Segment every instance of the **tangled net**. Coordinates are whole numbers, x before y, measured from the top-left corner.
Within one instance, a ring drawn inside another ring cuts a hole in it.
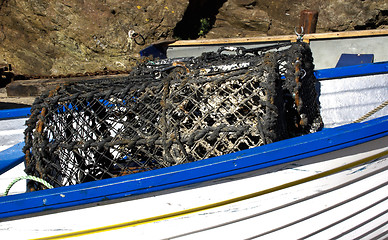
[[[64,186],[151,170],[199,160],[234,152],[317,131],[322,124],[316,99],[311,51],[304,42],[275,46],[277,52],[270,49],[237,49],[236,54],[224,54],[224,48],[217,53],[211,52],[195,58],[161,60],[139,64],[129,77],[113,80],[109,79],[90,81],[61,86],[37,98],[32,107],[25,134],[26,173],[44,179],[55,187]],[[39,190],[44,188],[40,183],[28,182],[29,190]]]

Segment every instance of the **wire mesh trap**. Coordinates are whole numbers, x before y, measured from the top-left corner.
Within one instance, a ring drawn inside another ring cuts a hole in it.
[[[139,64],[129,77],[113,80],[109,79],[83,82],[59,87],[37,98],[32,107],[25,134],[26,173],[42,178],[55,187],[64,186],[151,170],[199,160],[230,153],[317,131],[322,124],[316,99],[311,51],[305,43],[294,43],[263,49],[251,49],[237,48],[235,54],[224,54],[228,49],[222,49],[218,52],[204,53],[201,57],[152,61]],[[39,190],[45,188],[38,183],[28,182],[29,190]]]

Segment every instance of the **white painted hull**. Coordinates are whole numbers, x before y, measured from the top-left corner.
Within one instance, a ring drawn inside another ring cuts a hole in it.
[[[24,138],[25,122],[28,118],[19,118],[15,119],[1,120],[0,129],[0,139],[1,137],[0,146],[0,151],[2,151],[18,143],[23,141]]]
[[[381,75],[363,76],[351,77],[345,80],[343,79],[333,79],[320,82],[321,94],[319,98],[321,109],[321,115],[325,124],[325,127],[330,128],[339,126],[350,123],[361,117],[387,100],[388,92],[388,74],[379,74]],[[388,106],[375,113],[372,118],[380,117],[388,115]]]
[[[129,239],[169,239],[183,234],[182,239],[209,239],[213,238],[232,239],[246,239],[264,234],[262,239],[297,239],[318,231],[311,239],[326,239],[340,235],[361,223],[362,226],[344,235],[342,239],[353,239],[388,221],[388,213],[378,216],[388,209],[387,195],[388,189],[388,161],[387,157],[328,176],[260,196],[210,209],[159,221],[153,221],[136,226],[129,225],[118,229],[114,226],[107,231],[98,231],[83,235],[76,232],[85,230],[120,224],[203,206],[269,189],[323,172],[388,150],[388,136],[365,144],[283,165],[238,176],[214,181],[209,186],[208,182],[179,188],[169,192],[150,194],[144,198],[136,199],[129,197],[125,200],[112,204],[103,204],[98,206],[4,222],[0,223],[2,234],[17,239],[44,237],[67,233],[73,233],[82,239],[103,239],[124,236]],[[372,233],[376,236],[388,231],[388,226],[383,226]],[[369,234],[365,239],[373,237]],[[378,188],[371,192],[372,187]]]
[[[0,232],[2,239],[31,239],[35,238],[56,239],[71,237],[82,239],[264,239],[388,239],[388,118],[382,117],[377,122],[382,129],[368,127],[376,122],[356,125],[362,129],[355,134],[351,126],[329,132],[329,136],[338,136],[341,140],[319,133],[313,138],[309,135],[298,138],[303,140],[288,141],[284,144],[273,144],[274,148],[256,148],[265,150],[246,151],[227,158],[208,159],[180,168],[171,167],[171,172],[155,170],[155,175],[143,173],[116,178],[117,182],[101,180],[94,183],[83,183],[82,187],[72,186],[19,195],[11,196],[2,204],[13,207],[20,203],[23,213],[18,214],[19,209],[13,209],[13,214],[10,218],[0,204]],[[344,84],[343,79],[330,80],[322,82],[320,96],[323,119],[328,128],[350,123],[386,100],[388,88],[386,73],[374,76],[350,79],[353,84]],[[24,139],[20,132],[22,120],[13,119],[6,125],[17,128],[3,127],[3,135],[9,137],[10,133],[15,133],[14,142],[0,141],[0,151]],[[22,164],[0,176],[0,190],[5,188],[13,178],[24,174]],[[251,169],[250,161],[257,161],[264,165],[271,161],[280,161],[285,153],[284,149],[292,151],[289,158],[296,159],[266,167],[243,171],[241,166]],[[200,172],[221,168],[238,174],[212,178]],[[160,184],[155,179],[168,180],[178,176],[185,184],[175,186],[176,182],[162,183],[170,187],[160,189],[149,183]],[[25,190],[25,180],[12,187],[11,195]],[[109,189],[117,188],[120,196],[115,198],[103,193]],[[387,107],[370,119],[388,115]],[[201,180],[193,181],[183,178],[186,173]],[[102,193],[106,200],[93,195]],[[71,207],[61,206],[62,200]],[[268,160],[259,159],[276,155]],[[71,206],[72,201],[82,202]],[[37,210],[29,211],[30,205]],[[310,145],[315,145],[315,150],[311,150]],[[79,198],[83,193],[87,198]],[[321,153],[308,155],[316,151]],[[154,191],[146,191],[155,187]],[[53,211],[50,206],[57,207]],[[360,101],[354,101],[358,96]]]
[[[13,119],[1,120],[0,127],[0,151],[6,150],[16,144],[23,142],[24,138],[25,122],[28,118],[19,118]],[[6,172],[0,175],[0,196],[2,196],[5,190],[10,183],[17,177],[25,175],[24,170],[24,163],[22,163],[17,166]],[[26,185],[25,180],[16,184],[11,190],[9,194],[13,194],[22,193],[26,191]]]
[[[353,54],[374,54],[374,62],[388,61],[388,54],[387,56],[388,46],[386,43],[388,40],[388,29],[375,30],[342,32],[308,34],[303,37],[304,41],[309,42],[314,59],[315,69],[334,68],[342,53]],[[212,39],[188,40],[181,40],[174,43],[170,44],[167,50],[167,58],[175,58],[195,56],[199,56],[204,52],[217,51],[220,46],[236,46],[248,48],[263,47],[278,43],[288,42],[297,40],[295,35],[286,35],[282,36],[272,36],[258,37],[236,38]]]

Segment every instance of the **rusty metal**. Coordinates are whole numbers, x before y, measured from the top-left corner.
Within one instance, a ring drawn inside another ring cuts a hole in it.
[[[304,34],[308,34],[315,33],[318,19],[318,11],[312,10],[302,10],[300,14],[300,20],[299,27],[304,29]]]
[[[299,114],[300,114],[300,100],[299,91],[301,72],[301,62],[298,57],[295,63],[294,62],[295,68],[295,77],[296,87],[294,93],[293,91],[294,96],[295,104],[297,108],[296,108]],[[305,124],[302,118],[301,118],[298,124],[297,122],[296,124],[305,125]]]

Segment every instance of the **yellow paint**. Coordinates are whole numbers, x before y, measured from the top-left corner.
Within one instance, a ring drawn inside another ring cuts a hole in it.
[[[304,183],[319,179],[357,166],[368,162],[381,157],[388,155],[388,150],[357,161],[320,173],[304,178],[287,183],[274,187],[238,197],[214,203],[180,211],[166,214],[143,219],[112,225],[68,233],[48,237],[38,238],[34,240],[59,239],[77,237],[85,235],[108,231],[115,230],[128,227],[133,227],[139,225],[165,220],[182,216],[219,207],[253,198],[298,185]]]

